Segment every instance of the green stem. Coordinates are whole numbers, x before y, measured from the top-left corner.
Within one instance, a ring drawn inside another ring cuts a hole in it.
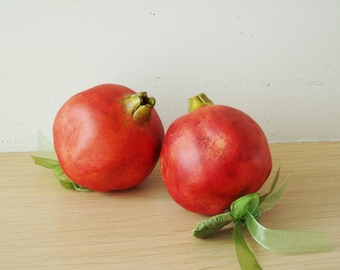
[[[132,120],[140,124],[143,124],[148,122],[150,118],[152,110],[155,105],[156,101],[153,97],[148,97],[146,92],[141,92],[129,96],[124,99],[123,102],[126,112],[132,114]]]
[[[233,217],[231,213],[232,212],[227,212],[217,215],[213,216],[208,219],[201,222],[192,230],[192,235],[195,237],[199,238],[203,238],[213,233],[218,231],[233,221]]]
[[[214,105],[214,103],[203,93],[201,93],[191,98],[189,98],[188,103],[188,111],[191,112],[196,110],[199,108],[210,105]]]

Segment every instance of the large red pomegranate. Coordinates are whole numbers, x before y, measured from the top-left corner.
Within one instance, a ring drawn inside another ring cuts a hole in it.
[[[162,122],[154,108],[155,102],[154,98],[149,98],[145,92],[137,93],[124,86],[112,84],[103,84],[81,92],[71,97],[60,109],[55,118],[53,126],[54,147],[61,167],[66,175],[77,184],[95,191],[107,191],[127,189],[135,186],[147,178],[153,169],[158,159],[164,134]]]
[[[272,166],[272,160],[267,140],[264,133],[260,127],[253,119],[243,112],[237,109],[222,105],[214,105],[205,94],[201,94],[189,100],[189,113],[175,120],[169,127],[164,138],[160,159],[161,171],[166,188],[173,199],[180,205],[186,209],[198,213],[212,215],[221,213],[228,209],[232,201],[244,195],[258,191],[270,174]]]

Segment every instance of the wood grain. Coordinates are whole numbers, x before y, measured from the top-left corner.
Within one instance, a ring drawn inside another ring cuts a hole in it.
[[[158,166],[149,178],[136,188],[126,191],[103,193],[90,192],[84,193],[65,190],[58,183],[50,170],[34,165],[30,157],[31,153],[0,153],[0,261],[1,269],[76,269],[154,269],[240,269],[237,260],[231,237],[232,229],[228,228],[204,240],[196,239],[190,235],[191,229],[205,217],[187,211],[178,206],[169,196],[163,185]],[[289,173],[289,181],[281,200],[275,208],[264,214],[260,221],[265,226],[279,229],[327,232],[332,249],[328,252],[286,255],[270,252],[260,247],[245,233],[247,241],[264,269],[337,269],[340,265],[340,213],[339,189],[340,185],[340,142],[326,142],[324,143],[295,143],[271,145],[274,166],[271,180],[277,168],[281,165],[281,181]],[[267,190],[270,184],[268,180],[262,190]]]

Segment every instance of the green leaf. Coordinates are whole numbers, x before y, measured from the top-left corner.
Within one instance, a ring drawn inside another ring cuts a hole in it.
[[[35,163],[36,164],[52,170],[62,186],[67,189],[79,191],[90,191],[90,190],[79,185],[74,182],[69,178],[65,174],[60,165],[55,152],[53,149],[53,144],[40,132],[38,132],[38,156],[31,156]]]
[[[203,238],[221,229],[225,226],[229,224],[233,219],[233,218],[230,212],[225,213],[213,216],[199,223],[191,232],[193,236],[199,238]]]
[[[79,185],[74,182],[69,178],[67,177],[59,164],[53,167],[53,171],[56,177],[59,181],[61,185],[65,188],[70,190],[83,191],[92,191]]]
[[[279,167],[275,175],[269,191],[260,197],[260,203],[261,205],[262,201],[266,199],[266,197],[270,195],[274,190],[276,186],[277,182],[279,178],[280,172],[280,168],[282,167]]]
[[[35,163],[36,164],[49,169],[53,169],[55,166],[59,164],[58,160],[54,160],[52,159],[46,158],[35,156],[31,156]]]
[[[62,186],[66,189],[80,191],[90,191],[90,190],[79,185],[74,182],[69,178],[66,176],[59,163],[57,160],[55,160],[47,158],[35,156],[31,156],[35,163],[36,164],[49,169],[52,169],[56,177]]]
[[[259,264],[255,256],[251,250],[249,248],[243,237],[242,232],[243,225],[242,222],[237,222],[233,230],[233,238],[237,255],[238,259],[238,261],[242,270],[260,270],[262,269]]]
[[[271,193],[267,194],[270,196],[267,196],[260,202],[259,207],[261,213],[265,212],[273,208],[277,203],[280,199],[282,195],[284,189],[288,178],[288,175],[286,178],[278,189],[274,193],[270,194]]]
[[[258,223],[256,219],[248,211],[245,215],[246,225],[249,231],[252,236],[260,245],[269,250],[277,252],[288,253],[309,252],[326,251],[330,250],[326,234],[322,232],[303,232],[280,230],[275,230],[266,228],[259,223]]]

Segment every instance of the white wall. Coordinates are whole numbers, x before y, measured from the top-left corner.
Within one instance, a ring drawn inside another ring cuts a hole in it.
[[[101,83],[116,83],[125,85],[137,91],[145,90],[157,99],[156,108],[164,122],[165,128],[176,118],[187,111],[187,98],[204,91],[216,103],[237,107],[252,116],[262,127],[271,142],[340,140],[340,1],[317,0],[273,1],[258,0],[248,1],[203,1],[199,0],[153,1],[130,0],[114,1],[90,1],[1,0],[0,5],[0,152],[35,150],[38,129],[50,138],[54,116],[61,105],[73,94]]]

